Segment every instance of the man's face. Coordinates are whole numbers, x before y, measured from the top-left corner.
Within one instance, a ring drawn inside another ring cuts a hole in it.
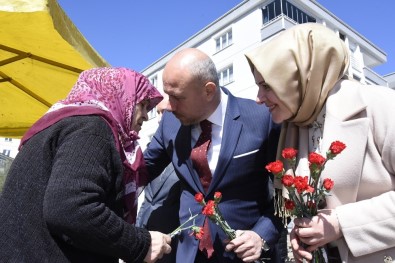
[[[177,77],[177,74],[164,74],[163,77],[164,91],[169,97],[169,102],[166,110],[171,111],[180,121],[184,125],[189,125],[198,123],[204,119],[206,115],[207,107],[207,100],[205,94],[205,88],[196,82],[190,81],[186,78]]]
[[[167,106],[169,102],[168,99],[168,97],[165,93],[163,100],[156,106],[157,114],[157,119],[158,123],[160,122],[164,111],[169,106]]]

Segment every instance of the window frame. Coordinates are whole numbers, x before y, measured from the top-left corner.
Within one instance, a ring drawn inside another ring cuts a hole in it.
[[[225,31],[225,32],[214,38],[215,44],[215,48],[216,52],[218,52],[232,45],[233,43],[233,35],[232,28],[229,29]]]
[[[219,80],[220,87],[221,86],[225,86],[233,82],[234,82],[234,71],[233,64],[231,64],[223,68],[217,72]],[[226,82],[225,80],[226,78]]]

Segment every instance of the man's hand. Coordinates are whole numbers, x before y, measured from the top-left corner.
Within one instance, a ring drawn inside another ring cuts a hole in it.
[[[261,237],[256,233],[248,230],[244,231],[240,230],[236,230],[236,238],[230,241],[225,247],[226,251],[232,251],[237,254],[237,256],[245,262],[253,262],[259,259],[261,255],[262,251],[261,249],[263,244]]]
[[[151,236],[151,244],[148,252],[144,260],[147,263],[151,263],[155,262],[163,257],[163,254],[169,254],[171,251],[171,240],[170,236],[156,231],[149,231],[149,232]]]

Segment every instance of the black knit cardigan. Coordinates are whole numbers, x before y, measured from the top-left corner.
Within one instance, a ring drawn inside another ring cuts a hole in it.
[[[123,168],[120,155],[117,151],[111,129],[103,119],[97,116],[75,116],[63,119],[37,134],[27,141],[16,157],[9,171],[0,200],[0,262],[118,262],[119,257],[128,262],[142,262],[149,249],[151,239],[148,231],[128,224],[122,218],[123,209],[122,200],[122,174]]]

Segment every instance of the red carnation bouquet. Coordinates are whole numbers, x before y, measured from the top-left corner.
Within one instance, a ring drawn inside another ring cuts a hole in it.
[[[222,193],[218,191],[214,193],[214,200],[209,200],[206,204],[203,194],[199,192],[194,197],[196,202],[203,206],[201,213],[206,216],[216,224],[220,226],[230,241],[236,238],[236,231],[230,227],[226,220],[224,219],[218,206],[218,204],[222,198]],[[172,238],[177,235],[184,230],[191,230],[190,236],[194,236],[196,239],[201,240],[205,234],[203,228],[195,225],[195,219],[198,214],[193,215],[191,213],[190,217],[182,224],[169,234]],[[265,242],[263,246],[264,251],[265,250],[271,249]],[[264,262],[263,259],[254,262]]]
[[[326,153],[326,158],[319,154],[314,152],[310,153],[308,157],[310,174],[310,177],[306,176],[300,176],[296,175],[296,162],[297,150],[292,148],[285,148],[282,152],[282,156],[289,164],[289,165],[292,170],[292,174],[285,173],[283,162],[279,160],[269,163],[265,168],[274,175],[277,179],[281,180],[283,186],[287,189],[289,197],[285,202],[285,209],[290,212],[292,216],[310,218],[318,214],[318,209],[321,204],[325,203],[325,199],[334,185],[334,181],[329,178],[321,179],[321,174],[325,167],[326,163],[330,160],[332,160],[346,148],[345,144],[339,141],[333,141]],[[318,249],[313,252],[313,262],[325,262],[322,249]]]
[[[203,206],[202,213],[203,215],[208,216],[208,218],[221,227],[221,228],[225,233],[229,239],[230,240],[236,238],[236,231],[230,227],[228,223],[224,219],[218,207],[218,203],[221,201],[222,197],[222,193],[220,192],[215,192],[214,195],[214,200],[210,200],[206,203],[205,201],[202,193],[199,193],[195,194],[195,200],[200,204]]]
[[[216,224],[219,225],[224,232],[230,241],[237,237],[236,236],[236,231],[230,227],[226,220],[224,219],[218,206],[218,203],[221,201],[222,197],[222,193],[218,191],[214,193],[214,200],[210,200],[206,203],[204,199],[203,193],[199,193],[195,194],[195,199],[199,204],[203,205],[202,214],[206,216],[212,221]],[[263,248],[265,251],[270,249],[270,248],[267,243],[263,243]],[[258,260],[254,261],[254,263],[264,263],[263,259]],[[195,236],[196,238],[196,234],[194,234]]]
[[[236,238],[236,231],[231,228],[223,217],[218,207],[218,203],[219,203],[222,197],[222,192],[214,192],[214,200],[209,200],[206,204],[204,197],[202,193],[197,193],[195,196],[196,203],[197,202],[203,206],[202,212],[201,213],[220,226],[230,240]],[[201,240],[204,234],[203,227],[195,226],[195,219],[198,214],[192,215],[191,212],[191,216],[182,224],[169,234],[172,238],[173,237],[178,234],[184,230],[191,230],[190,235],[195,237],[196,239]]]

